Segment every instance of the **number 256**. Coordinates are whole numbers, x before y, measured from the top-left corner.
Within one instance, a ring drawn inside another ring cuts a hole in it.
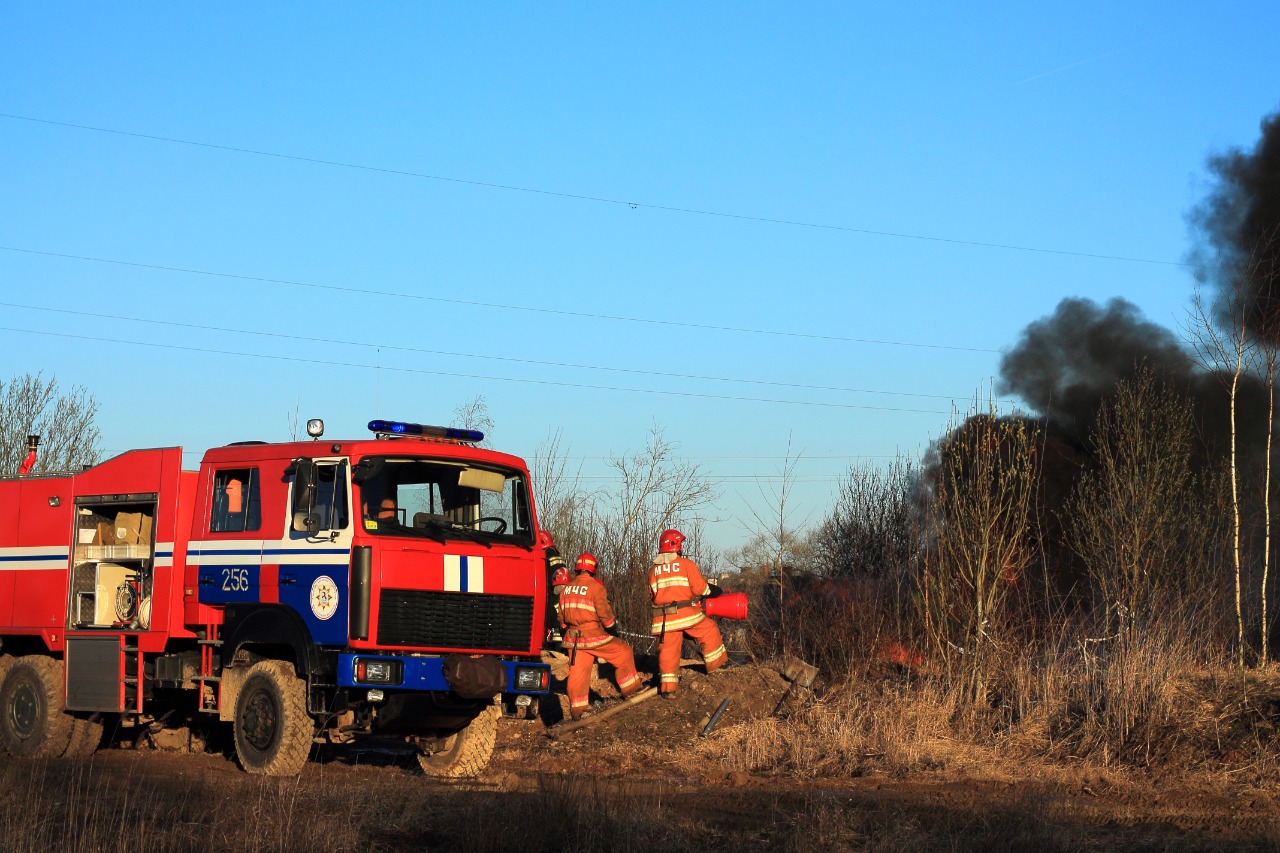
[[[249,590],[248,568],[224,568],[222,571],[222,582],[221,589],[225,591],[245,591]]]

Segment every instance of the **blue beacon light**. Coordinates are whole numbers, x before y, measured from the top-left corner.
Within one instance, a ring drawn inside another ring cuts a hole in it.
[[[371,420],[367,425],[370,431],[380,434],[430,437],[450,439],[470,443],[478,443],[484,440],[484,435],[482,431],[420,424],[408,422],[380,420]]]

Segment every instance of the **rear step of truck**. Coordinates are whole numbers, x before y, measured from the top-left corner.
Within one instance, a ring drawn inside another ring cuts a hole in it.
[[[131,645],[127,636],[123,636],[120,648],[121,656],[121,663],[119,671],[121,675],[121,706],[126,713],[141,713],[143,709],[143,692],[141,680],[144,674],[144,664],[143,655],[135,639]]]

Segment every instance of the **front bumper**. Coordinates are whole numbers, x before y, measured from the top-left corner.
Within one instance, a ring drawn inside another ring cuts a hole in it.
[[[342,653],[338,655],[337,684],[343,687],[432,692],[449,692],[451,688],[442,672],[444,658],[435,656],[401,656],[358,653]],[[547,695],[550,690],[550,666],[542,663],[519,661],[501,661],[507,674],[507,684],[501,693],[506,694]],[[385,662],[391,670],[390,680],[358,679],[360,662],[365,664],[364,671],[381,669],[367,664]]]

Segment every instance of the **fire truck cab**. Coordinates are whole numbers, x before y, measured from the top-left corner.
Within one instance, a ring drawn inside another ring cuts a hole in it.
[[[301,771],[314,741],[344,742],[367,735],[411,743],[423,772],[439,775],[473,775],[487,764],[503,705],[527,712],[549,688],[549,668],[540,661],[546,593],[546,537],[539,535],[527,468],[520,458],[478,447],[479,432],[373,420],[369,439],[322,440],[323,424],[308,424],[312,440],[286,443],[243,442],[207,450],[198,471],[183,471],[181,448],[133,450],[77,473],[0,478],[0,747],[18,756],[75,756],[93,752],[109,719],[149,730],[185,723],[229,723],[238,760],[252,774],[291,775]]]

